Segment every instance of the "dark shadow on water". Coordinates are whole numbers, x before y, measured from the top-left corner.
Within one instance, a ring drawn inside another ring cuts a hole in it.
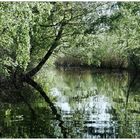
[[[0,105],[3,110],[4,107],[6,103],[9,106],[13,105],[18,107],[18,104],[24,103],[28,108],[30,113],[31,113],[29,117],[28,115],[29,118],[26,118],[25,124],[26,123],[30,122],[30,125],[28,126],[30,131],[29,137],[34,137],[35,125],[37,125],[37,127],[40,120],[41,122],[40,117],[41,114],[38,113],[38,110],[34,109],[31,104],[35,97],[33,97],[37,95],[33,95],[34,91],[28,85],[20,87],[21,88],[16,88],[11,84],[5,83],[5,86],[0,86],[0,94],[1,96],[0,101]],[[55,116],[55,120],[59,121],[58,122],[58,124],[61,130],[61,132],[64,138],[65,138],[69,137],[67,135],[66,128],[63,126],[64,122],[63,120],[62,122],[61,116],[57,111],[56,107],[54,105],[50,99],[46,94],[39,84],[36,83],[36,82],[29,78],[26,82],[30,85],[36,90],[38,91],[48,104],[50,108],[51,109],[54,116]],[[1,127],[0,128],[0,137],[4,137],[4,132],[7,131],[5,127],[6,127],[5,124],[0,124],[3,126]],[[5,112],[6,110],[10,111],[11,109],[11,107],[6,107]],[[1,117],[3,118],[4,121],[5,117],[4,113]],[[19,125],[18,135],[19,134],[21,130]],[[53,135],[49,134],[47,135],[50,137],[54,137]],[[15,127],[13,125],[10,129],[10,126],[8,131],[13,128]],[[11,118],[8,118],[8,122],[11,121]],[[10,115],[11,113],[9,112],[10,114],[8,115],[7,116],[12,117],[13,115],[12,116]],[[26,113],[22,113],[25,115],[26,115]],[[44,113],[44,117],[46,116]],[[23,126],[21,127],[24,127],[24,123]],[[39,127],[41,125],[40,123]],[[22,134],[21,137],[23,137]],[[15,112],[16,114],[16,109]],[[7,133],[6,135],[8,136]],[[16,125],[15,123],[14,125]],[[31,103],[30,102],[31,100]],[[17,113],[18,115],[18,112]]]
[[[19,92],[19,96],[23,99],[23,101],[28,107],[31,112],[31,113],[34,119],[37,115],[35,111],[32,107],[30,103],[29,103],[27,99],[25,99],[25,97],[21,94],[23,93]]]

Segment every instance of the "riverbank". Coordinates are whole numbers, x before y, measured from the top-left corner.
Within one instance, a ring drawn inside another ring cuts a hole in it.
[[[68,68],[67,69],[71,68],[69,69],[91,69],[97,71],[117,71],[115,72],[123,71],[138,72],[140,72],[140,67],[132,66],[131,68],[128,64],[128,62],[124,61],[120,61],[110,60],[112,59],[105,61],[107,60],[103,61],[102,62],[101,60],[100,65],[92,64],[88,64],[88,63],[83,61],[78,58],[70,57],[65,57],[61,58],[61,57],[57,59],[54,64],[55,64],[56,68],[64,69]]]

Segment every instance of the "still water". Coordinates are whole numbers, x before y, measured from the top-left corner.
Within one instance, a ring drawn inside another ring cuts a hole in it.
[[[56,108],[58,113],[62,118],[58,118],[49,106],[40,95],[39,92],[35,91],[33,88],[25,86],[25,87],[17,91],[1,90],[2,96],[0,100],[0,137],[5,138],[63,138],[64,136],[70,138],[140,138],[140,82],[138,76],[125,72],[118,72],[98,71],[88,70],[72,69],[74,70],[66,69],[61,70],[51,69],[47,70],[43,69],[35,78],[35,81],[41,85]],[[10,96],[11,97],[6,96],[14,93],[14,97]],[[19,99],[18,97],[20,92],[21,96],[22,95]]]

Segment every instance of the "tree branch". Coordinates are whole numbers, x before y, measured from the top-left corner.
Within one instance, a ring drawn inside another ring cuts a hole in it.
[[[26,74],[27,76],[31,77],[35,75],[42,67],[49,58],[53,52],[56,47],[58,46],[58,42],[62,36],[62,34],[64,27],[66,24],[65,22],[62,22],[56,37],[52,44],[50,48],[46,54],[41,60],[38,65]]]

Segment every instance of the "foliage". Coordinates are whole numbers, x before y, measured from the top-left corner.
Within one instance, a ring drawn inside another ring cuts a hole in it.
[[[78,21],[80,11],[80,3],[77,7],[75,11],[74,7],[75,9],[75,3],[65,3],[59,2],[55,3],[43,2],[2,2],[0,8],[1,6],[1,23],[0,27],[1,33],[1,54],[5,54],[1,56],[0,60],[1,68],[1,72],[5,70],[6,65],[13,67],[19,66],[22,70],[26,71],[27,67],[29,65],[29,61],[33,63],[34,58],[36,63],[38,62],[37,60],[41,58],[51,45],[55,39],[57,33],[63,20],[66,22],[67,26],[65,29],[64,34],[65,34],[63,39],[66,41],[69,35],[65,33],[73,33],[75,29],[76,31],[77,29],[77,24],[75,27],[75,21]],[[64,41],[57,45],[62,45],[65,41]],[[68,23],[71,22],[70,24]]]
[[[0,5],[1,17],[0,30],[1,34],[0,53],[0,74],[7,74],[19,68],[26,73],[30,69],[31,69],[37,65],[50,48],[55,44],[55,46],[51,52],[56,53],[60,52],[58,56],[67,56],[66,54],[74,55],[80,58],[80,60],[90,65],[92,64],[99,66],[105,61],[105,65],[109,65],[106,63],[116,63],[116,65],[124,65],[121,67],[128,67],[132,63],[137,63],[134,65],[138,68],[140,55],[139,51],[140,45],[139,36],[140,29],[139,25],[140,19],[139,3],[137,2],[126,3],[122,2],[53,2],[1,2]],[[56,40],[57,36],[63,23],[63,27],[61,35],[59,35],[59,39]],[[135,62],[131,61],[134,60]]]

